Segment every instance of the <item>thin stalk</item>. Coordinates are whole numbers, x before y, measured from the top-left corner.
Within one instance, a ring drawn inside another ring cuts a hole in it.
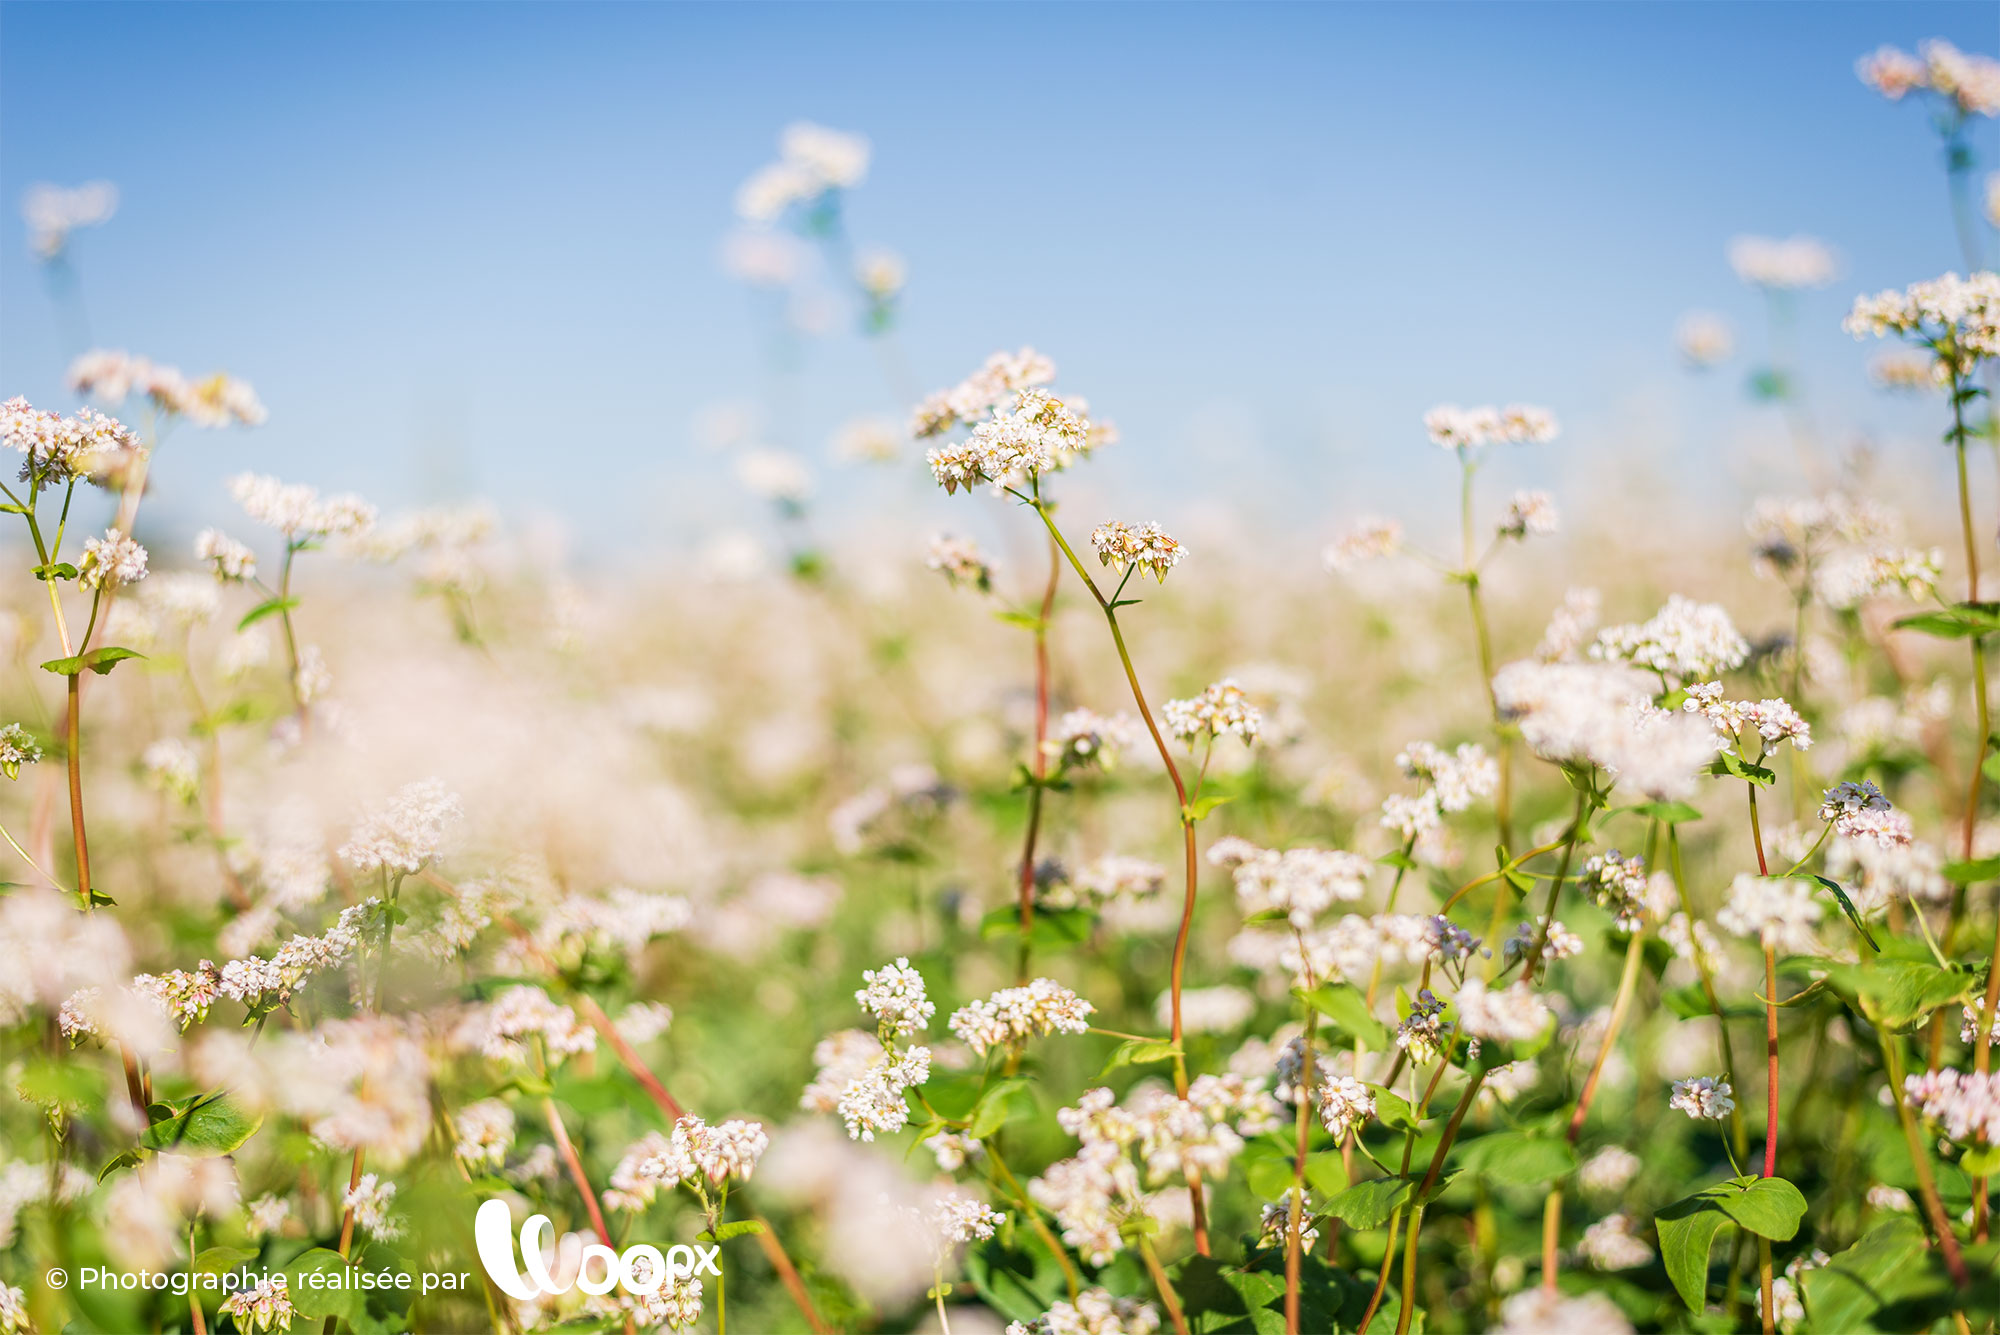
[[[1541,1286],[1545,1293],[1556,1294],[1559,1269],[1560,1239],[1563,1199],[1562,1185],[1558,1182],[1550,1191],[1545,1202],[1542,1235],[1542,1271]]]
[[[1761,1316],[1763,1335],[1775,1335],[1776,1327],[1773,1290],[1774,1272],[1770,1239],[1759,1235],[1758,1240],[1759,1272],[1761,1304]]]
[[[611,1237],[596,1194],[588,1180],[579,1156],[568,1134],[559,1110],[552,1097],[544,1096],[542,1103],[544,1115],[551,1129],[558,1152],[584,1201],[594,1230],[605,1246],[612,1247]]]
[[[1006,1192],[1013,1200],[1055,1257],[1063,1271],[1071,1302],[1075,1302],[1080,1294],[1081,1278],[1066,1249],[1041,1217],[1040,1209],[1025,1192],[998,1152],[997,1147],[990,1140],[981,1142],[987,1146],[988,1157],[1003,1178]]]
[[[1571,826],[1566,834],[1556,876],[1552,880],[1539,932],[1523,963],[1522,978],[1531,983],[1545,951],[1550,932],[1555,922],[1555,914],[1575,849],[1588,813],[1589,792],[1579,792]]]
[[[1890,1091],[1918,1181],[1920,1199],[1935,1240],[1956,1285],[1962,1289],[1969,1285],[1970,1277],[1949,1218],[1943,1209],[1922,1137],[1904,1097],[1902,1065],[1892,1038],[1868,1006],[1864,1005],[1864,1014],[1876,1032]]]
[[[1633,933],[1629,942],[1619,988],[1599,1052],[1579,1096],[1567,1130],[1567,1138],[1573,1146],[1577,1143],[1602,1075],[1635,992],[1642,962],[1645,932],[1642,926]]]
[[[1160,1264],[1149,1237],[1142,1233],[1138,1236],[1137,1246],[1155,1286],[1161,1297],[1177,1335],[1189,1335],[1188,1326],[1178,1297],[1168,1277]]]
[[[1047,636],[1061,569],[1060,551],[1052,537],[1049,546],[1049,573],[1034,630],[1034,649],[1036,676],[1036,700],[1028,819],[1020,868],[1019,901],[1021,939],[1016,980],[1023,985],[1028,981],[1030,968],[1036,849],[1040,828],[1046,776],[1045,744],[1050,700],[1050,675]]]
[[[1413,1318],[1415,1291],[1415,1272],[1424,1207],[1437,1183],[1444,1162],[1466,1115],[1475,1099],[1487,1072],[1482,1068],[1474,1073],[1448,1121],[1429,1167],[1415,1196],[1404,1261],[1402,1299],[1396,1335],[1407,1335]]]
[[[1733,1054],[1733,1044],[1715,983],[1712,963],[1701,946],[1695,927],[1699,921],[1687,889],[1676,826],[1668,825],[1668,846],[1671,871],[1682,910],[1688,919],[1690,949],[1712,1014],[1716,1016],[1725,1071],[1733,1090],[1742,1088]],[[1739,1106],[1732,1106],[1729,1116],[1735,1155],[1747,1155],[1747,1131]]]
[[[1285,1311],[1287,1335],[1300,1335],[1300,1277],[1302,1242],[1301,1236],[1306,1188],[1306,1171],[1312,1110],[1313,1043],[1316,1033],[1317,1011],[1307,1005],[1302,1040],[1302,1063],[1296,1117],[1296,1144],[1294,1164],[1294,1180],[1287,1221]]]
[[[1383,1257],[1375,1286],[1361,1320],[1357,1326],[1357,1335],[1365,1335],[1384,1297],[1393,1264],[1403,1211],[1403,1207],[1399,1206],[1392,1211]]]

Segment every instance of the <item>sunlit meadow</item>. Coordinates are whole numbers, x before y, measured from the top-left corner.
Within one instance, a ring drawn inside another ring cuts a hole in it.
[[[1694,309],[1661,345],[1684,375],[1736,382],[1787,422],[1796,487],[1613,536],[1587,502],[1498,486],[1563,432],[1564,404],[1439,402],[1387,447],[1448,457],[1459,487],[1343,499],[1373,513],[1307,563],[1165,530],[1141,509],[1074,500],[1099,455],[1146,449],[1051,347],[1004,347],[947,386],[913,385],[899,323],[906,264],[848,223],[872,163],[865,134],[796,122],[745,173],[723,262],[757,301],[780,370],[812,336],[859,339],[907,412],[848,424],[826,461],[887,496],[938,487],[965,518],[952,533],[891,521],[865,553],[828,536],[809,463],[726,415],[708,427],[783,545],[719,544],[671,569],[568,570],[534,533],[477,504],[396,514],[304,475],[241,474],[208,499],[194,541],[153,539],[146,497],[210,432],[251,433],[285,409],[239,379],[102,347],[76,358],[63,402],[7,401],[0,756],[0,1024],[0,1331],[932,1331],[971,1335],[1714,1331],[1990,1333],[2000,1326],[1999,1164],[2000,760],[1985,653],[2000,624],[1992,389],[2000,372],[2000,279],[1984,268],[2000,207],[1970,130],[2000,112],[2000,64],[1941,42],[1864,54],[1855,71],[1890,114],[1928,117],[1942,168],[1912,226],[1949,207],[1964,264],[1884,293],[1839,292],[1879,393],[1906,396],[1935,440],[1922,460],[1847,450],[1784,356],[1803,293],[1841,285],[1834,250],[1812,236],[1715,238],[1771,316],[1758,330]],[[80,316],[93,230],[126,226],[113,183],[36,185],[22,207],[56,309]],[[495,1200],[530,1281],[480,1263],[473,1220]],[[1951,488],[1910,485],[1943,457]]]

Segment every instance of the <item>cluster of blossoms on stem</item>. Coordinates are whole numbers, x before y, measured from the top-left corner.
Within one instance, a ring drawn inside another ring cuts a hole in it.
[[[1344,572],[1363,562],[1393,554],[1402,546],[1403,526],[1394,519],[1370,518],[1362,521],[1352,530],[1322,550],[1322,561],[1328,569],[1337,572]]]
[[[935,1011],[920,977],[905,957],[887,967],[863,972],[865,986],[855,994],[858,1003],[877,1020],[877,1031],[841,1030],[818,1042],[812,1055],[818,1072],[801,1096],[800,1106],[811,1111],[840,1113],[853,1140],[872,1141],[877,1132],[895,1132],[907,1124],[909,1113],[904,1092],[928,1081],[932,1054],[926,1046],[896,1047],[895,1039],[923,1032]]]
[[[1531,405],[1515,404],[1502,407],[1483,406],[1467,408],[1447,404],[1434,407],[1424,415],[1423,424],[1431,441],[1442,448],[1461,450],[1497,444],[1543,444],[1552,441],[1559,434],[1556,420],[1547,409]]]
[[[462,815],[461,801],[438,780],[430,778],[404,786],[385,804],[366,814],[338,855],[359,871],[416,874],[439,855],[450,828]]]
[[[935,1012],[935,1005],[928,999],[923,978],[910,964],[907,957],[899,957],[894,963],[877,970],[866,970],[863,974],[864,987],[855,993],[856,1002],[876,1019],[879,1030],[885,1038],[904,1037],[923,1031]]]
[[[206,528],[197,535],[194,545],[194,555],[197,560],[209,564],[219,582],[239,582],[254,578],[256,574],[256,559],[253,550],[246,545],[213,528]]]
[[[1106,716],[1085,708],[1074,708],[1058,717],[1041,745],[1044,753],[1065,769],[1079,769],[1096,764],[1108,769],[1114,765],[1122,752],[1140,744],[1142,739],[1138,723],[1131,715],[1124,713]]]
[[[1579,1244],[1579,1252],[1595,1269],[1612,1271],[1637,1268],[1650,1264],[1654,1257],[1653,1248],[1635,1233],[1633,1220],[1625,1214],[1615,1213],[1588,1225]]]
[[[1522,539],[1528,536],[1549,536],[1559,531],[1559,516],[1552,497],[1544,490],[1523,490],[1515,493],[1511,499],[1497,530],[1499,537]]]
[[[1580,954],[1584,947],[1583,941],[1559,920],[1550,921],[1544,916],[1539,916],[1521,924],[1504,945],[1504,954],[1508,961],[1529,956],[1538,941],[1542,942],[1541,961],[1546,962],[1559,961]]]
[[[995,1210],[978,1198],[948,1192],[934,1203],[930,1216],[930,1223],[941,1243],[946,1247],[992,1239],[998,1227],[1005,1222],[1007,1214]]]
[[[1728,260],[1740,280],[1754,287],[1778,291],[1821,287],[1832,281],[1838,270],[1837,258],[1825,242],[1807,235],[1797,235],[1783,239],[1746,235],[1733,238],[1728,247]]]
[[[1363,896],[1371,864],[1359,855],[1339,850],[1299,848],[1282,851],[1265,849],[1237,836],[1227,836],[1214,842],[1206,856],[1214,866],[1230,869],[1241,909],[1247,915],[1272,911],[1283,912],[1292,926],[1302,930],[1312,927],[1319,915],[1336,903],[1356,901]]]
[[[85,540],[83,557],[78,564],[79,585],[86,590],[110,589],[138,582],[147,576],[148,556],[145,548],[116,528],[108,528],[103,537]]]
[[[1447,1006],[1428,988],[1421,988],[1411,1002],[1410,1010],[1398,1026],[1395,1041],[1415,1064],[1426,1065],[1435,1061],[1449,1050],[1456,1025],[1442,1018]]]
[[[1969,1146],[2000,1147],[2000,1073],[1963,1072],[1946,1068],[1905,1077],[1904,1094],[1926,1120],[1936,1121],[1949,1139]]]
[[[1520,1042],[1540,1037],[1549,1027],[1553,1014],[1525,980],[1518,980],[1502,989],[1491,990],[1480,979],[1466,981],[1455,995],[1454,1004],[1462,1031],[1470,1037],[1500,1041]]]
[[[32,184],[23,195],[21,213],[29,231],[30,249],[38,259],[51,262],[62,258],[71,232],[79,228],[99,225],[110,220],[119,205],[119,191],[113,183],[99,180],[70,188],[45,182]]]
[[[1621,932],[1630,933],[1643,924],[1647,907],[1649,880],[1644,860],[1640,857],[1624,858],[1616,848],[1585,860],[1580,887],[1593,901],[1613,914],[1615,927]]]
[[[41,760],[43,753],[39,745],[19,723],[10,723],[0,728],[0,772],[10,779],[18,779],[20,768],[25,764],[32,764]]]
[[[729,1120],[710,1126],[699,1117],[688,1115],[677,1119],[670,1136],[637,1164],[637,1176],[642,1179],[650,1179],[668,1188],[702,1179],[717,1185],[729,1180],[747,1183],[770,1140],[761,1123],[745,1120]]]
[[[79,356],[69,367],[68,382],[75,391],[115,406],[134,394],[147,399],[158,413],[184,418],[200,427],[222,427],[234,423],[253,427],[267,421],[268,413],[250,385],[221,373],[193,382],[179,370],[121,350],[96,349]]]
[[[1170,536],[1155,522],[1134,525],[1121,521],[1109,521],[1093,530],[1090,540],[1102,563],[1122,575],[1133,566],[1163,582],[1166,574],[1184,558],[1186,551],[1182,544]]]
[[[1585,1192],[1600,1195],[1612,1195],[1623,1191],[1638,1174],[1643,1165],[1639,1157],[1621,1146],[1607,1145],[1582,1164],[1579,1170],[1579,1182]]]
[[[77,480],[96,481],[120,472],[126,464],[142,455],[143,447],[135,435],[118,421],[87,407],[70,417],[35,409],[20,396],[0,402],[0,440],[24,457],[19,479],[45,487],[58,486]]]
[[[1036,870],[1037,902],[1053,909],[1116,904],[1141,904],[1155,899],[1163,887],[1167,869],[1155,862],[1130,855],[1105,854],[1081,866],[1072,874],[1054,861],[1045,862]]]
[[[1609,771],[1623,784],[1656,799],[1680,800],[1693,791],[1697,774],[1713,762],[1717,747],[1712,729],[1695,720],[1664,713],[1651,704],[1653,681],[1638,670],[1617,665],[1521,660],[1497,671],[1491,686],[1502,717],[1516,725],[1529,748],[1543,758],[1561,763],[1597,765]]]
[[[296,1314],[283,1276],[261,1277],[252,1285],[229,1295],[220,1305],[220,1311],[231,1316],[239,1332],[258,1332],[290,1329]]]
[[[1682,709],[1683,713],[1700,715],[1711,723],[1717,736],[1729,749],[1739,750],[1749,735],[1762,738],[1762,749],[1767,750],[1780,742],[1788,742],[1802,752],[1812,745],[1811,725],[1783,698],[1770,698],[1755,702],[1726,700],[1721,681],[1695,682],[1687,687]]]
[[[1003,988],[982,1001],[975,1001],[953,1013],[949,1020],[950,1030],[978,1056],[984,1056],[992,1048],[1016,1045],[1030,1038],[1055,1033],[1083,1033],[1089,1029],[1088,1018],[1096,1008],[1051,978],[1037,978],[1026,986]]]
[[[1437,807],[1445,812],[1460,812],[1470,807],[1475,800],[1491,795],[1497,789],[1499,774],[1497,762],[1479,744],[1463,743],[1450,752],[1427,741],[1413,741],[1394,758],[1398,768],[1408,776],[1428,783],[1433,790]]]
[[[926,460],[938,485],[950,493],[982,483],[1002,487],[1021,486],[1043,475],[1060,471],[1086,456],[1104,440],[1087,417],[1041,389],[1026,389],[1017,394],[1010,406],[975,424],[967,438],[927,451]]]
[[[502,1166],[515,1137],[515,1117],[502,1100],[490,1098],[477,1101],[460,1108],[450,1119],[455,1139],[454,1153],[471,1170],[486,1169],[496,1171]]]
[[[1970,1044],[1980,1040],[1979,1027],[1983,1012],[1979,1007],[1965,1004],[1962,1008],[1962,1019],[1960,1031],[1961,1041]],[[1989,1032],[1995,1041],[2000,1041],[2000,1010],[1996,1010],[1992,1027]]]
[[[1873,782],[1844,781],[1827,790],[1819,810],[1820,820],[1831,823],[1836,833],[1847,839],[1871,842],[1885,848],[1894,848],[1910,844],[1914,836],[1912,822],[1907,814],[1897,810]]]
[[[303,544],[329,537],[359,534],[373,525],[377,514],[374,507],[351,493],[323,498],[317,489],[305,484],[285,484],[274,477],[245,472],[232,478],[228,484],[231,495],[250,518],[278,531],[292,543]]]
[[[1842,327],[1856,338],[1898,336],[1931,350],[1940,378],[1964,377],[1981,361],[2000,356],[2000,274],[1983,270],[1963,279],[1953,273],[1915,284],[1900,292],[1892,290],[1858,298]]]
[[[1674,1082],[1669,1105],[1671,1109],[1683,1112],[1694,1120],[1721,1120],[1728,1117],[1735,1109],[1732,1089],[1728,1081],[1719,1077],[1700,1076]]]
[[[1675,593],[1655,616],[1644,622],[1602,629],[1590,650],[1591,658],[1627,663],[1656,672],[1675,683],[1716,676],[1741,665],[1748,656],[1750,647],[1721,606],[1696,602]]]
[[[1324,1125],[1337,1142],[1345,1140],[1348,1134],[1376,1116],[1376,1105],[1372,1090],[1364,1083],[1350,1076],[1341,1075],[1325,1080],[1317,1091],[1318,1112]]]
[[[1756,938],[1763,947],[1785,954],[1805,954],[1815,951],[1814,927],[1824,912],[1809,882],[1800,879],[1741,873],[1732,880],[1725,905],[1716,914],[1716,923],[1725,930],[1739,936]]]
[[[1242,687],[1231,677],[1207,687],[1194,698],[1167,700],[1162,707],[1162,715],[1167,732],[1191,747],[1201,740],[1215,740],[1225,736],[1235,736],[1247,745],[1256,742],[1262,727],[1262,712],[1250,702]]]
[[[999,352],[992,354],[980,368],[954,388],[932,393],[917,409],[912,433],[920,439],[942,434],[962,423],[973,423],[1027,389],[1052,383],[1057,372],[1053,361],[1026,346],[1016,353]]]
[[[760,169],[741,185],[735,198],[737,214],[749,223],[772,223],[794,205],[815,203],[830,192],[853,188],[865,179],[871,156],[870,141],[860,135],[838,131],[808,122],[795,122],[781,132],[779,160]]]
[[[1319,1231],[1313,1222],[1313,1213],[1308,1195],[1300,1194],[1297,1188],[1287,1188],[1280,1200],[1265,1202],[1260,1213],[1257,1246],[1261,1248],[1282,1248],[1287,1246],[1291,1228],[1292,1201],[1297,1198],[1299,1204],[1299,1246],[1302,1253],[1310,1253],[1319,1238]]]
[[[1081,1290],[1074,1302],[1056,1301],[1046,1313],[1028,1322],[1013,1321],[1007,1327],[1004,1335],[1156,1335],[1161,1328],[1161,1316],[1153,1305],[1131,1298],[1115,1297],[1103,1288],[1094,1287]]]
[[[953,585],[968,585],[983,593],[991,591],[994,571],[993,565],[980,550],[975,540],[940,533],[932,539],[926,561],[927,568],[944,574]]]
[[[379,1240],[392,1241],[402,1234],[402,1220],[391,1213],[397,1192],[396,1184],[382,1179],[375,1173],[366,1173],[361,1176],[343,1197],[343,1209],[352,1214],[356,1225]]]
[[[1935,39],[1922,43],[1916,56],[1893,46],[1883,46],[1856,61],[1856,74],[1866,85],[1895,102],[1914,92],[1931,91],[1949,103],[1960,116],[2000,116],[2000,63],[1974,53],[1963,52],[1947,40]]]
[[[552,999],[544,990],[529,983],[504,989],[490,1004],[473,1008],[459,1023],[451,1036],[455,1047],[478,1052],[493,1061],[524,1062],[536,1048],[551,1065],[566,1057],[596,1050],[597,1031],[579,1021],[573,1009]]]

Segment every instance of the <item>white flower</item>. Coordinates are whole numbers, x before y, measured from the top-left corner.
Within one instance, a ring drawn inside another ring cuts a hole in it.
[[[1484,406],[1467,409],[1452,405],[1441,405],[1424,414],[1424,426],[1432,442],[1446,449],[1463,450],[1497,443],[1540,444],[1553,440],[1559,432],[1556,421],[1546,409],[1530,405],[1515,404],[1500,408]]]
[[[253,551],[245,545],[213,528],[207,528],[198,533],[194,546],[194,554],[197,560],[211,563],[219,581],[240,581],[254,578],[256,573],[256,559]]]
[[[238,1332],[258,1332],[291,1329],[295,1313],[283,1274],[258,1278],[254,1285],[231,1294],[222,1301],[219,1310],[230,1315]]]
[[[1725,906],[1715,914],[1718,926],[1738,936],[1756,937],[1762,946],[1782,954],[1809,954],[1817,948],[1813,930],[1822,915],[1822,906],[1814,896],[1812,884],[1800,879],[1740,873],[1733,879]]]
[[[1530,535],[1543,536],[1555,534],[1560,526],[1558,516],[1552,497],[1545,491],[1519,491],[1514,494],[1498,529],[1501,536],[1519,539]]]
[[[1134,565],[1163,583],[1166,574],[1185,557],[1185,548],[1153,522],[1135,526],[1121,521],[1111,521],[1096,527],[1091,536],[1091,543],[1098,553],[1101,564],[1109,566],[1122,575]]]
[[[460,802],[439,780],[431,779],[410,784],[399,790],[387,804],[367,814],[338,854],[359,871],[386,871],[413,875],[436,857],[442,848],[448,829],[463,814]]]
[[[355,495],[346,494],[323,498],[317,490],[304,484],[285,484],[271,476],[246,473],[233,477],[229,484],[231,495],[251,518],[279,531],[294,543],[305,543],[332,536],[360,534],[375,522],[376,509]]]
[[[1088,1018],[1096,1008],[1051,978],[1038,978],[1026,986],[1001,989],[984,1001],[976,1001],[952,1014],[948,1025],[954,1034],[980,1057],[991,1048],[1024,1042],[1027,1038],[1055,1033],[1082,1033],[1088,1030]],[[929,1002],[925,1002],[925,1015],[930,1014]]]
[[[84,555],[78,566],[80,586],[85,589],[113,588],[137,582],[146,577],[148,556],[144,548],[114,527],[106,530],[104,537],[86,539]]]
[[[1191,747],[1202,738],[1217,739],[1224,736],[1237,736],[1247,745],[1256,741],[1262,726],[1262,714],[1249,700],[1235,679],[1225,679],[1208,687],[1198,696],[1187,699],[1168,700],[1161,709],[1167,731]]]
[[[1323,549],[1322,559],[1328,570],[1344,572],[1364,561],[1389,555],[1400,548],[1403,532],[1402,525],[1395,520],[1371,518],[1362,521],[1356,528]]]
[[[1479,744],[1466,743],[1449,752],[1426,741],[1410,742],[1395,758],[1396,763],[1408,776],[1428,781],[1435,787],[1436,806],[1444,812],[1458,812],[1467,809],[1475,800],[1491,795],[1498,786],[1498,765]]]
[[[1695,311],[1683,316],[1675,329],[1675,344],[1684,362],[1691,368],[1705,369],[1726,360],[1734,350],[1734,334],[1724,317],[1708,312]]]
[[[1619,1270],[1636,1268],[1649,1264],[1655,1255],[1652,1247],[1634,1233],[1632,1219],[1621,1213],[1615,1213],[1588,1225],[1579,1245],[1579,1252],[1598,1270]]]
[[[911,967],[907,957],[898,957],[893,964],[878,970],[867,970],[863,972],[864,986],[854,994],[857,1003],[876,1018],[879,1028],[888,1036],[903,1037],[922,1032],[935,1012],[935,1005],[927,998],[924,981],[919,973]]]
[[[1729,262],[1739,278],[1752,286],[1778,290],[1821,287],[1832,281],[1836,272],[1836,259],[1827,244],[1811,236],[1799,235],[1784,239],[1778,239],[1746,235],[1733,238],[1728,247]]]
[[[18,779],[21,766],[38,762],[43,754],[39,745],[19,723],[10,723],[0,728],[0,772],[10,779]]]
[[[2000,1146],[2000,1073],[1961,1072],[1947,1068],[1905,1077],[1904,1093],[1925,1119],[1939,1122],[1947,1138],[1971,1146]]]
[[[982,1200],[953,1193],[941,1197],[933,1207],[932,1222],[941,1240],[948,1246],[993,1238],[997,1227],[1006,1221],[1007,1215],[992,1209]]]
[[[1750,648],[1720,605],[1697,603],[1675,593],[1654,617],[1643,623],[1613,627],[1601,631],[1590,651],[1591,657],[1617,662],[1628,662],[1678,681],[1713,677],[1742,665]]]
[[[397,1190],[395,1184],[381,1179],[375,1173],[366,1173],[344,1195],[343,1204],[346,1211],[352,1214],[356,1225],[382,1241],[394,1240],[402,1234],[402,1221],[390,1213]]]
[[[943,573],[953,585],[964,583],[984,592],[991,590],[994,567],[981,551],[974,540],[940,533],[932,539],[926,562],[927,568]]]
[[[1579,1170],[1579,1181],[1585,1191],[1605,1195],[1621,1192],[1640,1171],[1642,1164],[1638,1157],[1622,1147],[1611,1145],[1603,1148],[1583,1163]]]
[[[1524,1041],[1539,1037],[1548,1027],[1552,1014],[1525,980],[1519,980],[1498,991],[1489,991],[1482,980],[1472,978],[1459,989],[1454,1000],[1462,1030],[1473,1037],[1497,1040]]]
[[[1670,1108],[1681,1111],[1696,1120],[1723,1120],[1734,1110],[1733,1092],[1728,1082],[1718,1077],[1702,1076],[1674,1082],[1670,1102]]]

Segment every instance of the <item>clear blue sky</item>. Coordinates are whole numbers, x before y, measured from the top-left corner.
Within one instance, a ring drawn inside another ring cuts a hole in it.
[[[262,431],[176,440],[162,513],[223,512],[217,477],[247,465],[401,502],[473,492],[562,513],[590,531],[671,543],[736,503],[722,465],[696,448],[690,423],[702,405],[757,396],[768,379],[754,304],[717,264],[735,187],[798,117],[868,134],[876,161],[849,210],[855,236],[904,253],[912,271],[900,346],[923,386],[954,380],[992,348],[1034,342],[1127,434],[1094,482],[1170,519],[1191,495],[1245,501],[1310,525],[1388,495],[1423,449],[1416,417],[1433,402],[1524,399],[1552,405],[1570,428],[1552,463],[1623,449],[1636,403],[1689,394],[1671,360],[1671,326],[1691,306],[1727,311],[1754,348],[1758,308],[1723,260],[1731,234],[1813,232],[1840,248],[1846,276],[1804,302],[1804,357],[1828,413],[1885,414],[1855,380],[1866,354],[1836,330],[1849,294],[1959,267],[1932,135],[1919,110],[1884,104],[1851,73],[1862,51],[1939,35],[1988,54],[2000,43],[1992,4],[1177,6],[390,4],[4,4],[0,20],[0,359],[6,391],[57,404],[66,348],[12,204],[30,182],[112,179],[124,194],[117,219],[76,242],[95,339],[200,371],[224,366],[254,382],[273,414]],[[893,406],[869,349],[845,332],[806,354],[801,440],[812,451],[843,416]],[[1674,427],[1734,413],[1741,360]]]

